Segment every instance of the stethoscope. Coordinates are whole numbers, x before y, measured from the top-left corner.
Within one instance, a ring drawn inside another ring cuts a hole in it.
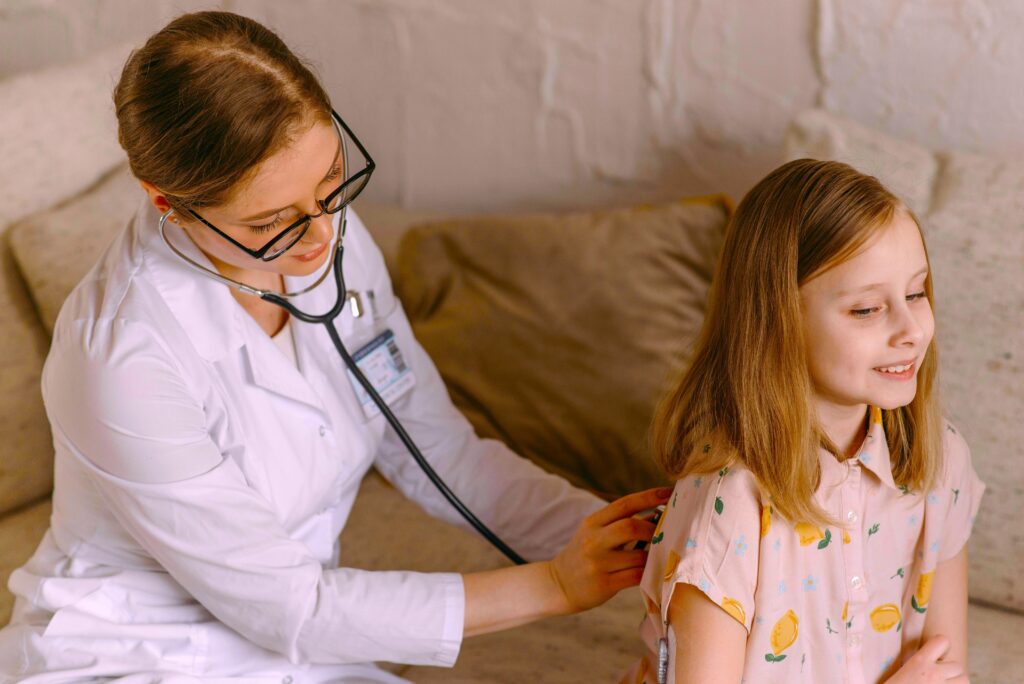
[[[343,242],[347,225],[347,206],[342,208],[339,220],[340,228],[330,265],[313,283],[300,291],[289,293],[277,293],[250,286],[228,278],[204,266],[191,258],[174,245],[168,238],[165,231],[166,222],[175,210],[169,209],[160,216],[159,229],[162,239],[173,252],[204,276],[281,307],[303,322],[323,324],[345,365],[372,399],[415,461],[450,504],[484,537],[515,564],[526,564],[525,560],[515,552],[477,518],[470,510],[449,488],[427,461],[402,425],[347,351],[334,325],[334,321],[341,313],[348,298],[343,271]],[[337,293],[336,302],[327,312],[317,315],[304,312],[295,307],[288,299],[308,292],[320,285],[333,270]]]

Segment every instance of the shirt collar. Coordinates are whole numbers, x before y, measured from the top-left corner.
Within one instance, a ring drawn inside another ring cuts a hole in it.
[[[871,472],[885,485],[893,489],[899,490],[893,479],[891,461],[883,426],[881,409],[873,406],[869,408],[868,430],[854,457],[860,465]],[[842,480],[845,474],[843,465],[827,450],[821,449],[819,453],[823,476],[823,483],[834,483]]]

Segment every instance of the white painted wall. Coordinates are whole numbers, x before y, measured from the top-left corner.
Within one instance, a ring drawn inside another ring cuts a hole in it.
[[[292,47],[315,62],[336,105],[376,157],[380,167],[368,194],[409,207],[464,211],[619,204],[725,190],[738,197],[781,159],[784,128],[796,112],[818,104],[880,129],[930,145],[1008,154],[1024,150],[1021,128],[1024,92],[1014,77],[1024,72],[1024,4],[1010,0],[477,0],[227,0],[218,3],[190,0],[0,0],[0,77],[76,59],[108,43],[151,33],[181,10],[220,6],[252,16],[276,29]]]

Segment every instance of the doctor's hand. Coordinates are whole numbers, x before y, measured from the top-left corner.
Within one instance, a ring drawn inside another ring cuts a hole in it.
[[[640,584],[647,558],[647,550],[622,550],[623,545],[636,541],[650,542],[656,527],[650,520],[632,517],[636,514],[666,503],[672,492],[672,488],[657,488],[625,496],[613,502],[584,519],[569,543],[548,565],[553,580],[560,590],[566,602],[566,612],[575,613],[601,605],[623,589]]]

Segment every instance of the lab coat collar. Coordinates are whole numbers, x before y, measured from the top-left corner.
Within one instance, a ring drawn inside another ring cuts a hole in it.
[[[227,287],[199,274],[168,247],[163,240],[158,227],[160,215],[147,199],[138,213],[135,226],[143,252],[144,263],[153,276],[153,283],[199,354],[207,361],[217,362],[245,344],[243,315],[247,315],[231,295]],[[213,264],[192,242],[169,227],[168,235],[178,249],[204,267],[214,270]]]
[[[893,480],[891,461],[883,426],[881,409],[871,406],[869,410],[869,418],[868,429],[855,457],[860,466],[871,472],[885,485],[896,490],[900,490]],[[826,450],[821,448],[819,455],[822,468],[823,484],[834,485],[842,481],[846,474],[846,466],[836,460],[835,456]]]
[[[216,362],[239,350],[245,354],[252,382],[264,389],[312,406],[324,414],[324,406],[307,381],[233,297],[228,287],[198,273],[169,248],[160,235],[158,226],[159,214],[149,205],[142,213],[143,220],[140,228],[146,261],[153,275],[156,286],[199,354],[207,361]],[[310,292],[293,299],[298,308],[315,313],[326,311],[334,303],[335,285],[330,274],[320,285]],[[204,267],[214,269],[213,264],[191,241],[169,230],[168,235],[178,249]],[[300,365],[308,364],[310,351],[306,349],[308,324],[292,325],[293,335]],[[284,276],[287,291],[297,291],[309,286],[319,276],[319,272],[306,276],[296,277]]]

